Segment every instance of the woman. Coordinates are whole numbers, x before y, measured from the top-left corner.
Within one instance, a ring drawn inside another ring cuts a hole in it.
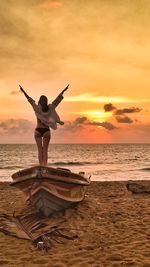
[[[28,95],[20,85],[19,84],[20,89],[24,94],[27,99],[32,106],[34,111],[37,118],[37,124],[34,135],[37,144],[38,150],[38,154],[39,164],[45,166],[47,165],[48,159],[48,146],[50,141],[51,135],[50,128],[54,129],[55,131],[57,128],[57,122],[61,125],[65,124],[60,119],[55,109],[63,99],[63,93],[68,89],[69,85],[61,92],[51,104],[48,104],[48,100],[46,96],[42,95],[39,100],[37,105],[35,102],[32,98],[28,96]]]

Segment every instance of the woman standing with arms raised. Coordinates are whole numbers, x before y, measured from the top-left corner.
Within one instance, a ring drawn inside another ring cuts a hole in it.
[[[50,128],[54,129],[55,131],[57,128],[57,123],[63,126],[64,122],[60,120],[60,118],[55,109],[63,99],[63,93],[68,89],[69,85],[69,83],[66,88],[61,92],[51,104],[48,104],[48,100],[46,96],[42,95],[39,99],[38,104],[36,104],[34,100],[27,94],[23,88],[19,85],[20,89],[24,94],[27,99],[32,106],[36,116],[37,120],[37,125],[35,129],[34,135],[36,142],[38,150],[38,154],[39,164],[43,166],[46,166],[48,161],[48,148],[51,137],[51,133]]]

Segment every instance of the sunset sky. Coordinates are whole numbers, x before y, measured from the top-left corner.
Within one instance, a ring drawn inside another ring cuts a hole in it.
[[[150,23],[150,0],[144,0],[52,0],[6,0],[0,2],[0,132],[0,143],[34,143],[33,133],[36,125],[36,118],[30,105],[19,91],[18,83],[22,85],[29,95],[37,101],[41,94],[47,95],[50,103],[69,82],[69,90],[65,93],[63,102],[58,106],[57,110],[61,118],[65,122],[64,126],[59,126],[57,131],[52,131],[52,143],[150,143]]]

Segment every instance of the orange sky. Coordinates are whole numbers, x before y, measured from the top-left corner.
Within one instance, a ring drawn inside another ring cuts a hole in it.
[[[57,110],[65,124],[64,126],[59,126],[57,131],[52,131],[52,143],[133,143],[150,142],[150,125],[149,121],[150,113],[149,103],[150,99],[150,21],[149,15],[150,5],[150,0],[141,1],[137,0],[127,1],[117,0],[88,0],[84,1],[76,0],[8,0],[0,2],[0,54],[1,58],[0,63],[0,128],[1,138],[0,143],[34,143],[33,132],[36,121],[31,107],[22,94],[18,92],[18,84],[22,85],[37,102],[41,94],[47,95],[50,103],[69,82],[70,87]]]

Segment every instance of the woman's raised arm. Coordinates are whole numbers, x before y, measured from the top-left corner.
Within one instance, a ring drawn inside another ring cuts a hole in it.
[[[69,85],[69,83],[65,88],[56,98],[52,103],[54,107],[55,109],[63,99],[63,93],[68,89]]]
[[[21,91],[24,93],[25,97],[29,100],[30,98],[26,92],[24,90],[20,84],[19,86]]]
[[[61,93],[62,96],[63,94],[69,87],[69,83]]]

